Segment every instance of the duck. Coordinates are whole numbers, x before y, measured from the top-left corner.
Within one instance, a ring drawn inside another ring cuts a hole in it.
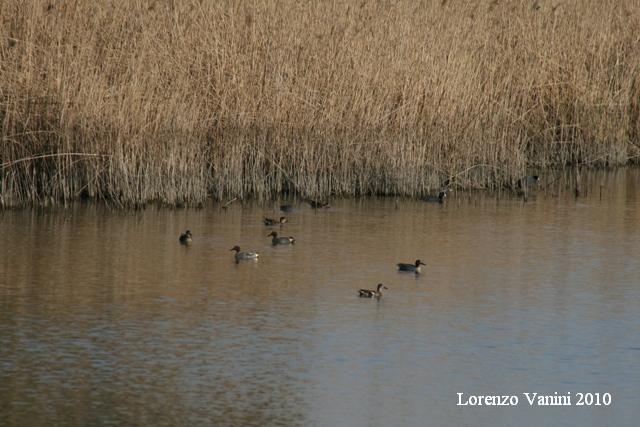
[[[314,209],[324,208],[328,208],[330,207],[329,203],[326,203],[314,200],[308,200],[309,205]]]
[[[516,183],[516,193],[519,197],[523,197],[524,201],[526,202],[530,196],[535,196],[535,194],[540,177],[537,175],[530,175],[518,179]]]
[[[280,205],[280,210],[283,212],[289,213],[294,211],[294,209],[292,205]]]
[[[286,223],[288,221],[286,217],[282,216],[278,220],[266,217],[265,217],[263,221],[266,226],[282,225]]]
[[[267,235],[267,237],[272,237],[272,245],[279,245],[277,244],[283,245],[294,244],[296,239],[290,236],[286,237],[278,237],[278,232],[274,231]]]
[[[377,285],[377,290],[360,289],[358,292],[358,296],[362,298],[376,298],[378,299],[382,297],[382,293],[381,290],[384,289],[388,289],[386,286],[381,283]]]
[[[237,263],[241,260],[257,260],[259,257],[259,253],[255,252],[247,251],[243,252],[238,245],[237,245],[230,249],[230,251],[235,251],[235,259]]]
[[[180,244],[186,245],[190,245],[192,242],[192,233],[189,231],[191,230],[186,230],[186,232],[180,235],[179,240]]]
[[[443,204],[447,196],[448,191],[451,191],[447,188],[443,188],[439,193],[438,196],[429,195],[422,199],[426,202],[433,203],[438,203]]]
[[[421,261],[422,260],[417,259],[414,264],[400,263],[397,264],[398,270],[401,271],[413,272],[417,274],[421,274],[421,266],[426,266],[426,264]]]
[[[519,189],[536,187],[535,186],[538,184],[540,176],[536,175],[533,175],[529,176],[525,176],[517,180],[517,186]]]

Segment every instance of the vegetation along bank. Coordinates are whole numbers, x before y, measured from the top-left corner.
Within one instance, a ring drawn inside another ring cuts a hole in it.
[[[635,0],[493,1],[363,1],[301,2],[293,0],[217,1],[69,1],[3,0],[0,4],[0,206],[4,207],[88,198],[106,199],[125,206],[154,201],[171,204],[195,204],[207,199],[249,198],[267,199],[287,190],[308,197],[374,194],[419,196],[438,188],[447,177],[456,176],[455,185],[464,188],[514,187],[519,177],[543,168],[571,165],[610,166],[638,163],[640,151],[640,6]]]

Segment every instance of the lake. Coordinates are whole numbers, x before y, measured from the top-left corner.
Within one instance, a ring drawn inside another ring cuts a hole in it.
[[[262,217],[279,217],[278,201],[265,205],[235,202],[224,210],[213,204],[200,209],[117,211],[100,204],[80,204],[58,209],[8,210],[0,213],[0,425],[256,425],[373,426],[474,425],[636,426],[640,415],[640,170],[622,169],[616,171],[583,173],[583,196],[575,199],[566,174],[549,173],[526,202],[509,193],[452,192],[444,205],[400,198],[336,199],[330,209],[314,210],[300,201],[284,227],[264,227]],[[514,395],[520,399],[516,407],[459,406],[459,396]],[[572,406],[530,406],[523,393],[570,395]],[[578,393],[611,394],[610,405],[577,406]],[[396,262],[412,263],[418,257],[427,264],[421,275],[397,272]],[[260,251],[260,260],[235,263],[231,247]],[[374,289],[378,282],[388,286],[381,300],[357,298],[358,288]],[[267,235],[272,229],[296,238],[295,245],[273,247]],[[195,240],[189,248],[178,244],[178,236],[188,228]]]

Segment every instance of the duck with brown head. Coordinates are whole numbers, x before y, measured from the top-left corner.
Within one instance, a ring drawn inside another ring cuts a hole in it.
[[[247,251],[241,251],[240,247],[237,245],[230,249],[230,251],[235,251],[235,261],[238,262],[242,260],[256,260],[259,258],[259,254],[257,252]]]
[[[360,289],[358,292],[358,296],[362,298],[376,298],[378,299],[382,297],[382,293],[381,290],[384,289],[388,289],[386,286],[381,283],[379,283],[376,290]]]
[[[278,237],[278,233],[276,231],[272,231],[267,237],[272,237],[272,245],[276,246],[277,245],[283,245],[294,244],[295,242],[295,238],[291,236],[285,237]]]
[[[271,218],[265,217],[263,221],[266,226],[284,225],[287,221],[288,222],[287,218],[283,216],[281,216],[278,220]]]

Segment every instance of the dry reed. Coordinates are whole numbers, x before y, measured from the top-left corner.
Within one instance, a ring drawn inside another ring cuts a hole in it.
[[[469,188],[509,186],[529,170],[569,164],[623,165],[640,156],[640,8],[637,1],[565,0],[561,2],[491,1],[363,1],[301,2],[292,0],[214,1],[193,0],[69,1],[4,0],[0,5],[0,206],[73,200],[83,196],[108,199],[127,206],[154,201],[171,204],[197,203],[211,196],[218,200],[235,197],[264,199],[287,190],[310,196],[378,194],[420,195],[439,186],[445,177],[456,175],[456,185]]]

